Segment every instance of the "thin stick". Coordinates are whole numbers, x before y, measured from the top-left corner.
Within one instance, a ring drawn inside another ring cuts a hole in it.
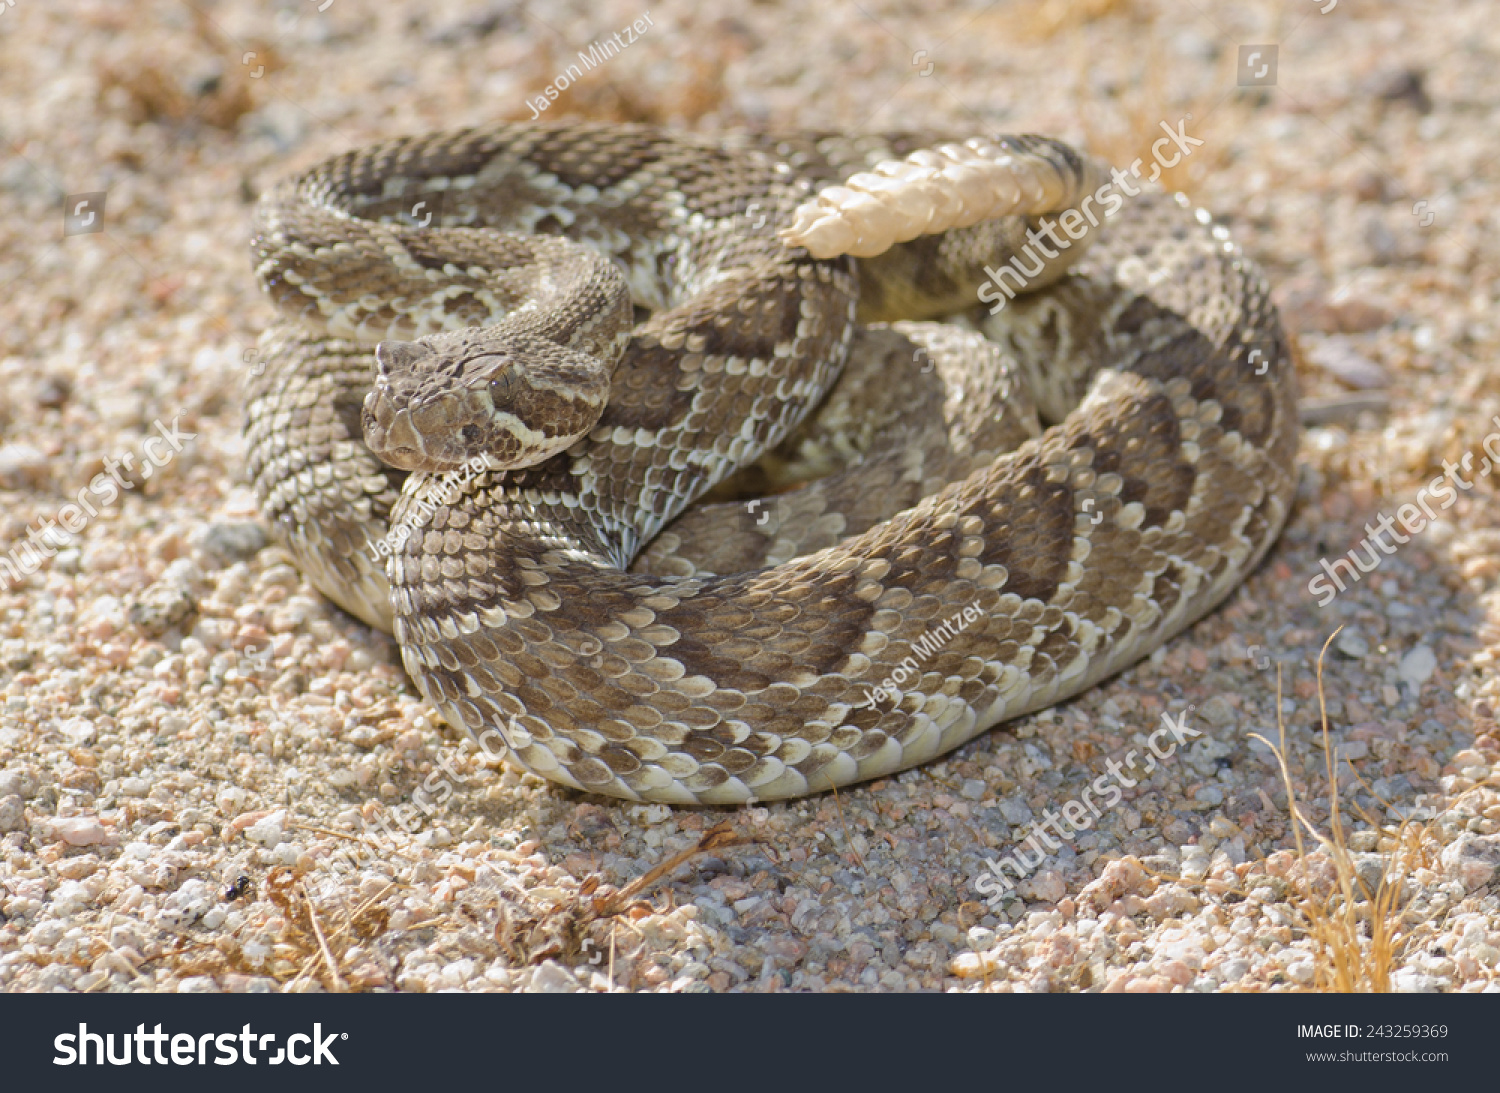
[[[846,823],[837,788],[837,786],[832,787],[833,796],[843,832],[855,859],[863,871],[868,872],[868,867],[853,842]]]
[[[308,896],[304,885],[298,883],[307,904],[307,912],[324,960],[332,978],[332,987],[335,992],[342,992],[345,988],[341,978],[318,919],[314,905]]]
[[[630,900],[681,864],[700,853],[746,844],[754,841],[734,835],[730,822],[726,821],[705,832],[696,845],[675,855],[653,867],[644,874],[629,883],[612,896],[599,901],[595,906],[596,914],[603,916],[618,914]]]
[[[616,952],[616,928],[619,920],[614,918],[611,922],[610,945],[607,985],[607,993],[613,993]]]

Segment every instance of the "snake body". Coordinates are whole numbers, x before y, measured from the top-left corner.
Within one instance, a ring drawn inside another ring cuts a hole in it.
[[[1036,230],[1096,194],[1104,168],[1057,142],[1035,137],[945,143],[923,134],[699,137],[634,126],[507,124],[406,139],[337,157],[268,192],[256,213],[256,273],[283,317],[262,339],[268,367],[249,392],[249,470],[264,512],[312,582],[343,607],[396,634],[408,673],[451,725],[478,738],[500,738],[525,768],[573,788],[635,800],[715,804],[793,797],[898,771],[944,753],[999,722],[1060,701],[1134,662],[1216,605],[1266,553],[1284,522],[1295,484],[1295,378],[1262,275],[1209,219],[1173,196],[1140,194],[1073,247],[1035,248]],[[1028,272],[1028,290],[965,327],[926,321],[973,309],[976,289],[1013,258]],[[705,501],[735,471],[739,487],[780,490],[762,499]]]

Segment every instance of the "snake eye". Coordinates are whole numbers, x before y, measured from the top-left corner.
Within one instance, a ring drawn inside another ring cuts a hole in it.
[[[513,395],[516,384],[516,377],[511,369],[506,369],[490,380],[489,391],[493,406],[500,406],[509,402]]]

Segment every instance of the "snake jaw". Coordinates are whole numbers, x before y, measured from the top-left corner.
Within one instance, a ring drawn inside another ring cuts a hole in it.
[[[362,412],[362,423],[366,443],[377,456],[390,465],[409,471],[444,471],[456,464],[441,459],[441,453],[430,450],[411,407],[396,409],[389,391],[378,386],[366,396]]]
[[[377,351],[377,375],[362,407],[362,426],[367,446],[383,461],[402,470],[435,473],[449,472],[481,456],[492,469],[517,469],[536,465],[568,448],[593,426],[602,410],[608,381],[600,392],[565,373],[520,368],[510,356],[460,356],[455,364],[455,355],[410,343],[383,343]],[[409,362],[418,362],[419,368],[407,369]]]
[[[457,386],[447,377],[426,373],[392,375],[386,366],[388,358],[377,354],[381,369],[363,403],[361,421],[366,444],[382,461],[406,471],[439,473],[452,470],[485,451],[493,441],[493,408],[487,390]]]

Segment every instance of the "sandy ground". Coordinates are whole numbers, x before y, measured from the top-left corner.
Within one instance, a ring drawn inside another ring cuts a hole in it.
[[[0,987],[9,991],[549,990],[1299,990],[1334,984],[1318,924],[1340,856],[1311,837],[1299,864],[1282,776],[1256,732],[1275,738],[1281,671],[1289,780],[1311,826],[1331,831],[1313,668],[1324,639],[1343,625],[1324,670],[1357,920],[1392,925],[1393,954],[1356,926],[1367,969],[1399,991],[1493,991],[1499,950],[1495,577],[1500,573],[1499,509],[1483,443],[1500,452],[1495,209],[1500,206],[1500,31],[1486,2],[1198,4],[1185,0],[962,4],[495,3],[16,0],[0,14],[0,553],[28,571],[0,574]],[[1126,163],[1172,126],[1203,140],[1166,178],[1217,212],[1270,274],[1302,352],[1308,427],[1297,513],[1266,565],[1219,611],[1133,670],[1067,705],[992,731],[938,763],[838,795],[735,812],[634,806],[572,794],[460,747],[405,680],[394,644],[323,601],[265,538],[242,478],[239,389],[270,311],[251,280],[246,247],[249,204],[272,179],[330,154],[395,134],[533,114],[528,105],[583,49],[650,13],[650,27],[620,55],[559,96],[548,112],[713,128],[740,124],[867,129],[920,126],[1057,133]],[[1114,763],[1131,784],[1091,830],[1066,841],[992,909],[975,881]],[[1445,470],[1463,483],[1431,524],[1323,607],[1308,582]],[[1138,758],[1167,713],[1199,732],[1148,773]],[[22,544],[55,519],[79,530],[40,560]]]

